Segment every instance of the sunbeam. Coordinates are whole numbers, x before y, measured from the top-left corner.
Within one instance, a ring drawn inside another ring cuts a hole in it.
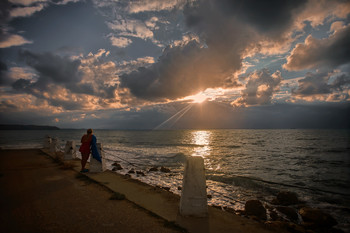
[[[192,108],[193,104],[192,102],[191,104],[187,105],[187,106],[180,110],[172,116],[163,122],[159,125],[154,128],[153,130],[158,130],[160,129],[166,124],[175,118],[175,119],[171,125],[169,125],[169,129],[170,128],[181,118],[182,118],[185,113]]]

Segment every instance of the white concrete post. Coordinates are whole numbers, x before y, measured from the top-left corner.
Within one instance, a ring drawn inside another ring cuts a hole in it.
[[[96,143],[98,150],[101,156],[102,163],[101,163],[92,157],[92,155],[91,154],[90,161],[90,172],[102,172],[106,170],[106,168],[104,158],[102,147],[102,144],[100,143]]]
[[[52,138],[50,146],[50,152],[54,152],[53,153],[57,152],[58,142],[58,138]]]
[[[67,141],[65,146],[64,155],[64,159],[67,160],[75,159],[76,157],[76,143],[73,141]]]
[[[204,159],[199,156],[193,156],[187,158],[185,166],[182,188],[180,203],[180,214],[184,216],[206,217],[208,213],[207,201],[206,184],[205,172],[204,163]]]
[[[51,137],[47,135],[44,140],[44,148],[46,149],[50,149],[50,145],[52,141]]]

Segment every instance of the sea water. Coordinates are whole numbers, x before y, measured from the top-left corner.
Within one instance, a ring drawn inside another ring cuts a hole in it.
[[[205,163],[208,192],[213,198],[207,200],[209,205],[233,208],[237,210],[243,209],[246,201],[252,199],[258,199],[269,204],[279,191],[284,190],[295,192],[307,205],[321,209],[335,217],[339,223],[339,227],[346,231],[350,231],[350,130],[303,130],[297,129],[275,130],[236,130],[205,130],[133,131],[95,130],[94,133],[103,146],[108,169],[112,170],[114,161],[120,163],[123,169],[116,172],[127,174],[131,169],[144,171],[145,176],[133,174],[135,178],[152,185],[170,188],[170,191],[180,195],[179,188],[182,184],[182,178],[186,156],[203,156]],[[79,146],[81,137],[86,130],[57,130],[53,131],[0,131],[0,148],[41,148],[46,135],[58,138],[62,151],[66,141],[75,141]],[[171,173],[155,172],[148,172],[150,168],[162,166],[169,168]]]

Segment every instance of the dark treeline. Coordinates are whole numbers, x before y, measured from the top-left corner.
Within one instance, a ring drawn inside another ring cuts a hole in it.
[[[59,130],[59,128],[54,126],[47,126],[29,125],[0,125],[0,130]]]

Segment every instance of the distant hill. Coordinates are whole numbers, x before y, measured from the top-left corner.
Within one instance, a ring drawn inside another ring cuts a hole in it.
[[[0,125],[0,130],[59,130],[60,128],[53,126],[47,126],[29,125]]]

